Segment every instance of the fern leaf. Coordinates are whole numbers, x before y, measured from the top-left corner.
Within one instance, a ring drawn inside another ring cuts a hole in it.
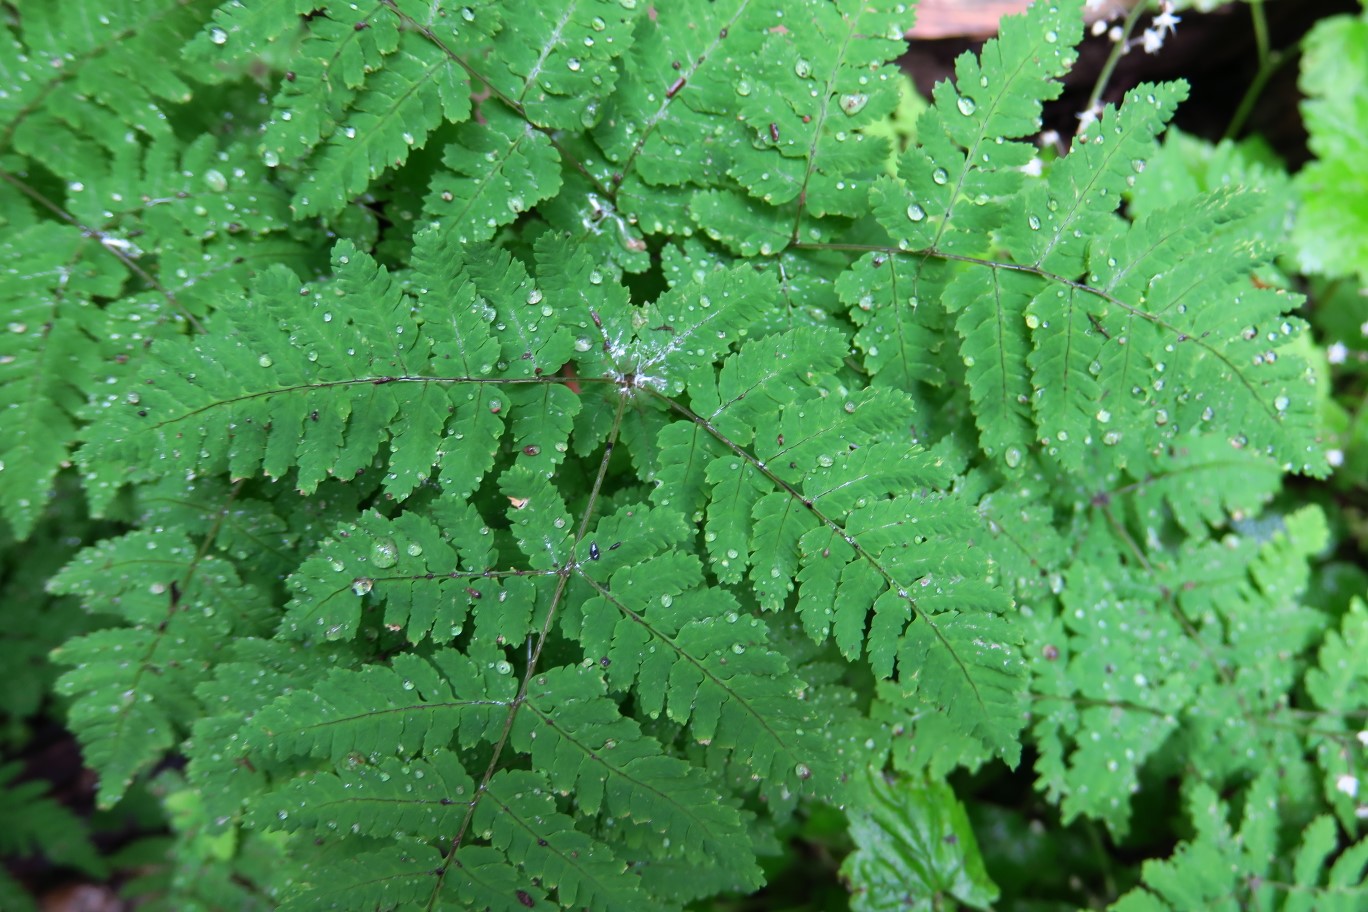
[[[68,723],[82,743],[86,763],[100,772],[99,804],[112,807],[136,776],[167,752],[201,710],[191,694],[196,684],[207,677],[214,651],[233,631],[233,622],[220,606],[233,604],[245,618],[261,609],[262,593],[241,583],[229,562],[200,554],[183,534],[135,532],[84,550],[48,584],[51,592],[78,596],[91,610],[121,615],[131,626],[104,628],[69,641],[53,653],[54,661],[71,667],[56,683],[58,693],[75,698],[68,712]]]
[[[875,214],[896,244],[904,249],[929,248],[973,254],[982,250],[982,234],[991,227],[986,210],[964,205],[1013,194],[1024,180],[1018,169],[1033,156],[1031,145],[1009,141],[1035,133],[1041,125],[1041,102],[1056,98],[1061,88],[1055,80],[1073,61],[1072,50],[1082,33],[1078,2],[1033,5],[1024,16],[1004,19],[998,37],[986,43],[979,58],[964,53],[956,62],[956,82],[942,81],[934,91],[934,105],[918,121],[919,146],[911,148],[899,159],[898,179],[882,178],[872,187],[870,199]]]
[[[1026,213],[1007,221],[1002,233],[1014,260],[1067,276],[1076,275],[1083,271],[1089,239],[1109,227],[1121,197],[1145,168],[1147,158],[1154,153],[1154,141],[1187,93],[1187,87],[1179,82],[1159,85],[1143,84],[1129,91],[1119,110],[1108,105],[1095,124],[1084,131],[1067,156],[1058,161],[1043,184],[1033,184],[1022,194]]]
[[[357,634],[363,604],[385,605],[384,623],[390,630],[403,631],[410,642],[419,642],[430,636],[440,641],[465,625],[469,611],[485,596],[503,603],[510,593],[483,575],[494,561],[487,542],[478,535],[462,535],[457,547],[430,521],[416,514],[404,514],[391,521],[369,512],[341,529],[291,576],[289,584],[294,596],[286,610],[283,629],[298,638],[331,640],[350,639]],[[454,503],[450,511],[466,512],[465,533],[478,526],[478,517]],[[504,630],[512,637],[522,637],[524,630]],[[513,618],[513,605],[504,603]]]
[[[483,121],[480,125],[464,124],[456,134],[455,141],[446,146],[442,161],[449,171],[435,175],[424,204],[425,215],[441,221],[445,231],[463,244],[485,241],[493,237],[499,227],[508,224],[542,200],[556,195],[561,186],[560,157],[549,137],[500,105],[487,105],[482,108]]]
[[[586,109],[593,136],[610,160],[625,170],[630,167],[635,181],[647,184],[637,192],[653,201],[662,197],[657,187],[685,184],[712,185],[721,181],[731,158],[729,148],[730,130],[719,136],[714,132],[736,95],[734,85],[739,73],[737,56],[744,54],[748,23],[759,18],[754,4],[741,0],[711,3],[683,0],[656,9],[656,14],[636,20],[636,39],[623,60],[624,73],[615,92],[597,112]]]
[[[110,154],[128,145],[128,131],[150,138],[171,137],[169,107],[191,99],[193,74],[178,61],[178,50],[199,29],[200,9],[177,2],[124,3],[78,16],[41,4],[26,9],[14,27],[7,24],[0,64],[8,89],[0,103],[0,146],[36,159],[65,180],[79,181]],[[49,65],[54,58],[63,62],[59,68]],[[146,66],[150,60],[162,62],[157,67]]]
[[[708,845],[728,844],[737,850],[724,857],[699,862],[700,868],[716,868],[737,889],[753,888],[761,882],[753,855],[741,848],[747,840],[740,815],[698,769],[662,753],[658,743],[642,734],[634,722],[623,718],[605,695],[603,678],[580,669],[562,668],[538,676],[512,734],[514,747],[530,754],[535,768],[543,772],[555,790],[572,793],[577,807],[585,814],[608,813],[616,820],[634,825],[647,833],[638,849],[663,860],[669,855],[658,848],[659,836],[686,853],[703,852]]]
[[[652,899],[641,888],[641,881],[630,872],[626,863],[616,857],[609,847],[576,829],[571,818],[558,812],[551,793],[541,787],[544,781],[534,773],[509,769],[492,777],[473,818],[473,826],[486,830],[492,845],[505,853],[511,862],[554,890],[561,907],[628,911],[640,909],[679,909],[677,905]]]
[[[615,60],[631,48],[634,23],[645,10],[602,0],[560,0],[527,9],[526,15],[510,16],[493,42],[494,53],[487,68],[481,67],[481,75],[501,96],[518,104],[521,114],[534,126],[550,129],[579,129],[586,116],[592,124],[593,111],[615,87],[619,68]]]
[[[732,753],[772,789],[784,785],[795,791],[829,787],[824,772],[825,749],[806,731],[806,714],[795,696],[803,685],[788,672],[783,657],[769,646],[767,628],[758,618],[745,616],[730,595],[701,589],[702,567],[694,556],[681,553],[658,554],[664,542],[621,559],[637,559],[614,569],[608,581],[593,583],[594,596],[583,604],[580,637],[589,656],[606,658],[609,682],[617,689],[634,689],[645,713],[655,718],[663,709],[675,722],[688,723],[695,740]]]
[[[415,322],[401,289],[368,257],[344,242],[335,252],[339,292],[369,304],[351,311],[321,295],[314,298],[310,320],[268,327],[257,322],[255,308],[242,301],[219,312],[234,330],[197,343],[174,343],[144,371],[145,385],[119,418],[88,442],[81,455],[88,466],[123,453],[132,467],[154,452],[172,455],[159,472],[206,470],[224,465],[239,478],[260,471],[279,478],[297,464],[299,489],[311,492],[329,473],[347,477],[368,468],[387,426],[391,442],[387,490],[402,498],[432,472],[433,463],[491,459],[487,447],[499,420],[480,379],[494,372],[490,348],[477,346],[465,359],[476,375],[452,377],[439,371],[450,351],[437,354]],[[257,281],[258,306],[284,314],[294,309],[301,287],[288,270],[276,268]],[[453,429],[453,417],[473,420],[475,433],[469,445]],[[469,307],[477,307],[473,289],[458,290]],[[153,476],[144,466],[133,477]],[[212,352],[213,366],[200,360]],[[444,444],[456,452],[444,456]]]
[[[342,759],[353,753],[363,758],[406,757],[448,748],[456,734],[466,746],[496,739],[518,687],[509,662],[478,663],[453,650],[443,650],[426,659],[414,654],[399,655],[389,668],[375,665],[356,670],[334,670],[314,692],[289,692],[253,717],[246,744],[267,758],[305,756]]]
[[[923,298],[921,266],[911,268],[904,260],[881,253],[871,253],[863,257],[839,277],[836,290],[860,328],[854,343],[866,353],[865,364],[872,375],[904,392],[915,393],[921,384],[940,386],[945,382],[945,372],[938,355],[943,342],[943,319],[932,311],[932,298]]]
[[[1249,905],[1290,910],[1320,909],[1343,912],[1359,908],[1368,894],[1368,840],[1344,847],[1331,818],[1320,816],[1306,828],[1294,854],[1282,855],[1277,850],[1277,790],[1271,774],[1265,772],[1250,787],[1239,832],[1232,832],[1226,804],[1208,787],[1200,784],[1189,791],[1187,804],[1197,832],[1169,860],[1145,862],[1143,870],[1145,888],[1136,888],[1110,907],[1117,912],[1160,912],[1197,908],[1235,909]],[[1342,853],[1327,871],[1325,862],[1339,849]]]

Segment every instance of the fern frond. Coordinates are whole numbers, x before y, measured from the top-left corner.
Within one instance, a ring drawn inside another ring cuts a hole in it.
[[[50,592],[78,596],[90,610],[120,616],[129,626],[98,630],[69,641],[53,653],[54,661],[71,667],[56,683],[57,692],[73,699],[67,721],[81,742],[86,762],[101,773],[98,801],[105,807],[115,804],[136,776],[172,747],[201,710],[192,693],[196,684],[207,678],[215,651],[237,629],[250,629],[250,620],[265,608],[262,592],[241,582],[234,567],[226,560],[204,555],[181,533],[140,531],[85,549],[49,583]],[[222,609],[233,605],[233,614]]]
[[[1279,803],[1273,774],[1265,771],[1248,790],[1239,831],[1232,832],[1227,804],[1207,785],[1194,786],[1187,796],[1188,812],[1196,828],[1196,836],[1182,844],[1171,860],[1146,862],[1143,870],[1145,887],[1132,890],[1110,908],[1116,912],[1163,912],[1197,908],[1234,910],[1252,905],[1295,912],[1311,909],[1344,912],[1360,908],[1368,894],[1368,839],[1347,845],[1329,816],[1318,817],[1306,828],[1298,845],[1284,849],[1279,838]]]

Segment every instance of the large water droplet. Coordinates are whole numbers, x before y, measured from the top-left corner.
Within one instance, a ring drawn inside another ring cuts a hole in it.
[[[957,101],[957,108],[963,115],[968,116],[973,114],[976,110],[976,103],[973,98],[966,96],[960,96]]]
[[[920,205],[913,203],[907,207],[906,213],[908,218],[914,222],[921,222],[926,216],[926,212]]]
[[[1004,459],[1008,467],[1015,469],[1021,465],[1023,458],[1022,451],[1016,447],[1009,447],[1004,454]]]
[[[392,538],[383,538],[375,540],[369,557],[374,567],[382,569],[394,566],[398,559],[398,550],[396,544]]]
[[[849,116],[853,116],[863,109],[867,104],[869,100],[869,96],[864,93],[849,93],[841,96],[839,103],[842,110]]]

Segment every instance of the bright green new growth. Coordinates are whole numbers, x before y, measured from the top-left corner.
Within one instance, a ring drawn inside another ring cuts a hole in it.
[[[109,806],[170,751],[185,753],[196,802],[182,839],[237,834],[243,849],[285,859],[255,884],[283,908],[665,909],[763,883],[758,859],[802,798],[846,805],[858,850],[843,868],[866,909],[889,908],[894,880],[923,908],[942,890],[977,905],[994,896],[973,845],[917,850],[969,825],[943,774],[1033,750],[1040,788],[1064,810],[1127,831],[1130,795],[1195,741],[1231,739],[1199,772],[1214,787],[1249,781],[1269,751],[1340,774],[1349,728],[1314,737],[1271,725],[1303,679],[1321,708],[1345,716],[1366,704],[1308,651],[1330,622],[1298,602],[1307,560],[1326,539],[1319,512],[1294,513],[1276,533],[1233,535],[1229,517],[1262,508],[1285,470],[1324,473],[1294,298],[1252,286],[1259,199],[1225,190],[1131,220],[1124,209],[1184,88],[1142,85],[1048,165],[1030,141],[1082,34],[1078,2],[1036,6],[939,87],[908,148],[891,151],[880,122],[899,105],[896,59],[913,14],[903,4],[777,0],[432,4],[395,0],[345,5],[278,1],[195,10],[159,99],[238,99],[265,62],[275,99],[210,136],[184,111],[130,147],[101,132],[48,166],[72,224],[55,222],[7,183],[15,248],[41,251],[3,293],[54,328],[28,334],[8,370],[31,381],[5,403],[25,417],[0,456],[30,491],[47,488],[72,446],[92,510],[133,527],[84,550],[49,584],[113,620],[58,650],[72,723]],[[37,95],[14,108],[5,161],[39,159],[24,125],[40,118]],[[3,515],[23,535],[42,507],[7,484]],[[166,9],[128,27],[151,43],[189,12]],[[42,36],[27,16],[17,39],[36,54]],[[111,103],[92,109],[130,124],[137,115]],[[160,246],[131,251],[141,229]]]

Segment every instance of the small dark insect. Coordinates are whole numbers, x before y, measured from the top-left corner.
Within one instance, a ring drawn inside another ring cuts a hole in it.
[[[600,560],[600,550],[596,543],[591,543],[589,549],[589,555],[591,560]]]
[[[719,39],[726,39],[728,36],[728,28],[722,28],[719,33]]]
[[[773,142],[778,143],[780,139],[780,132],[777,123],[771,122],[768,126],[770,136]]]
[[[358,32],[369,28],[369,23],[365,21],[358,21],[354,26],[354,30]]]
[[[296,73],[293,71],[285,71],[284,78],[288,81],[292,82],[296,80]]]
[[[601,329],[603,325],[599,316],[596,311],[591,310],[590,313],[591,318],[595,326]]]
[[[469,596],[474,599],[478,599],[482,598],[482,593],[478,590],[467,586],[466,591]]]
[[[666,91],[666,99],[672,98],[686,86],[686,79],[681,76],[674,81]]]
[[[621,546],[623,542],[619,541],[610,546],[609,551],[615,550]]]
[[[518,900],[525,908],[533,908],[535,905],[535,901],[532,896],[525,891],[519,889],[516,894]]]

